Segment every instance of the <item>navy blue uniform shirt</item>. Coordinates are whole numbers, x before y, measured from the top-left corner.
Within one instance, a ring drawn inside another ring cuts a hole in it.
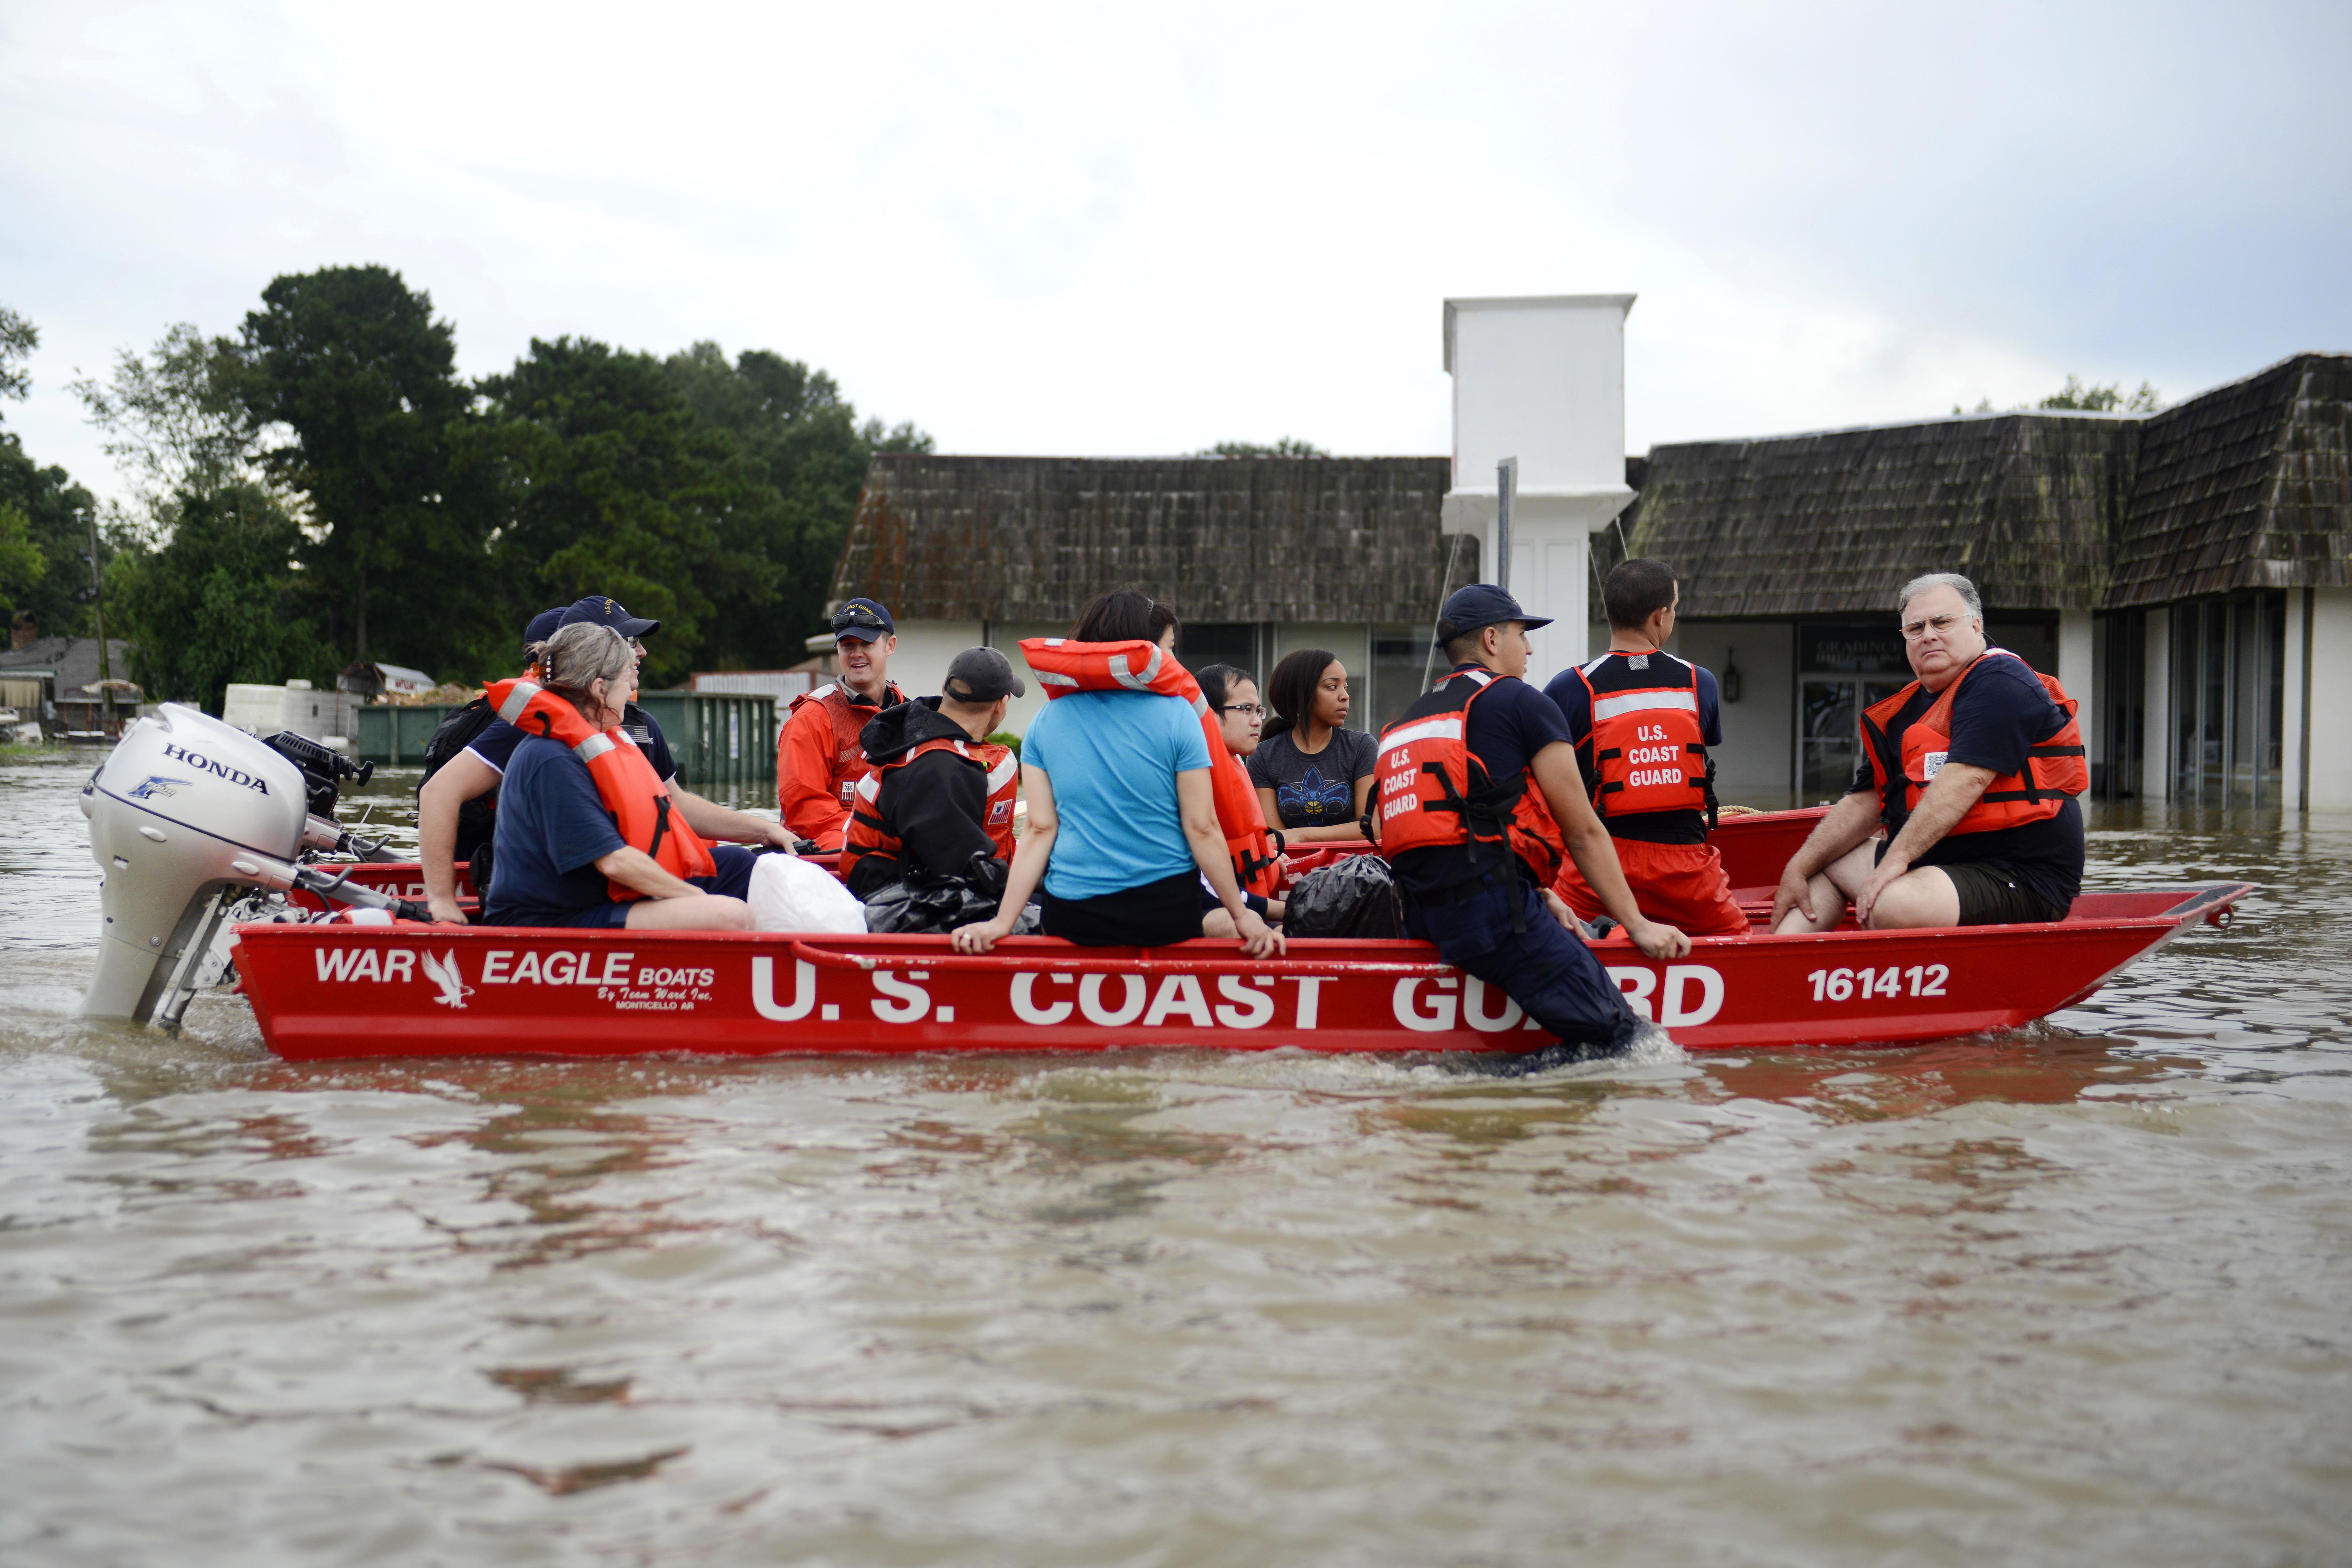
[[[1574,669],[1561,671],[1544,688],[1545,693],[1561,711],[1573,743],[1580,743],[1590,735],[1593,724],[1590,691]],[[1718,689],[1715,676],[1704,667],[1696,667],[1699,721],[1702,731],[1702,743],[1711,748],[1722,745]],[[1650,657],[1674,659],[1672,655],[1654,654]]]
[[[1485,765],[1490,784],[1504,785],[1525,772],[1532,756],[1553,742],[1573,744],[1559,710],[1542,691],[1520,679],[1498,677],[1481,692],[1470,706],[1464,736],[1466,749]],[[1443,847],[1404,851],[1392,864],[1398,881],[1411,890],[1434,892],[1457,882],[1460,854]],[[1484,666],[1471,663],[1454,666],[1454,674],[1484,669]],[[1526,788],[1541,795],[1531,777]]]
[[[507,762],[495,836],[491,885],[485,899],[484,923],[524,926],[568,923],[561,918],[609,902],[607,879],[593,868],[596,860],[625,845],[600,796],[587,765],[559,741],[519,735]]]

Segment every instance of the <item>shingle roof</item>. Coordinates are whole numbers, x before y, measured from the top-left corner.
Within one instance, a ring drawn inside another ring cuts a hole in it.
[[[882,454],[874,458],[831,585],[833,599],[872,595],[902,618],[1063,622],[1099,592],[1134,584],[1166,599],[1188,620],[1422,622],[1441,600],[1448,542],[1439,536],[1441,503],[1451,480],[1447,458],[1087,459]],[[1457,562],[1454,584],[1476,580],[1475,547]]]
[[[1633,551],[1669,561],[1682,576],[1685,614],[1717,616],[1883,610],[1907,578],[1932,569],[1967,572],[1990,605],[2006,608],[2120,607],[2245,586],[2347,585],[2352,574],[2352,355],[2304,354],[2144,420],[2058,411],[2031,411],[1749,440],[1676,444],[1653,448],[1625,527]]]
[[[1704,616],[1886,610],[1903,583],[1927,570],[1966,572],[1990,605],[2087,608],[2105,592],[2109,521],[2118,488],[2128,484],[2131,446],[2128,422],[2022,413],[1773,438],[1662,446],[1650,452],[1646,479],[1625,527],[1633,552],[1668,561],[1682,578],[1684,613]]]
[[[2140,430],[2137,479],[2119,531],[2111,602],[2120,607],[2248,587],[2352,586],[2352,355],[2302,354],[2147,419]]]

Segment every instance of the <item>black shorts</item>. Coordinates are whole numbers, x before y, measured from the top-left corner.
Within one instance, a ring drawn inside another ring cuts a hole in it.
[[[2054,908],[2025,881],[2012,866],[2000,860],[1988,860],[1937,865],[1953,882],[1958,897],[1960,926],[2050,922],[2065,919],[2069,911]],[[1881,837],[1874,849],[1874,865],[1882,861],[1890,841]]]
[[[1042,933],[1092,946],[1160,946],[1202,936],[1202,916],[1198,872],[1188,871],[1114,893],[1086,899],[1059,899],[1049,892],[1043,893]]]

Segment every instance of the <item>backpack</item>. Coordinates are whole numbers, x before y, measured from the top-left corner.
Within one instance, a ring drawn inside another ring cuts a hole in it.
[[[1402,934],[1402,913],[1389,863],[1378,854],[1356,855],[1311,872],[1296,883],[1286,898],[1285,933],[1297,937],[1393,938]]]
[[[418,790],[441,768],[464,751],[499,718],[486,697],[476,699],[446,715],[424,745],[425,770]],[[494,836],[498,788],[494,786],[485,794],[463,804],[459,808],[454,858],[458,862],[470,862],[480,851],[483,864],[475,883],[478,890],[487,889],[488,849]]]

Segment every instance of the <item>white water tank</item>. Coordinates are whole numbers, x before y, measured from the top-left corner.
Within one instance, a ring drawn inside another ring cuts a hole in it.
[[[1443,530],[1476,535],[1489,581],[1494,579],[1498,461],[1517,459],[1508,586],[1524,607],[1557,622],[1530,635],[1535,652],[1528,678],[1538,683],[1584,658],[1589,610],[1595,599],[1589,545],[1592,531],[1608,527],[1633,498],[1624,472],[1623,351],[1625,322],[1634,294],[1452,299],[1444,303],[1444,360],[1454,384],[1454,470],[1443,513]]]

